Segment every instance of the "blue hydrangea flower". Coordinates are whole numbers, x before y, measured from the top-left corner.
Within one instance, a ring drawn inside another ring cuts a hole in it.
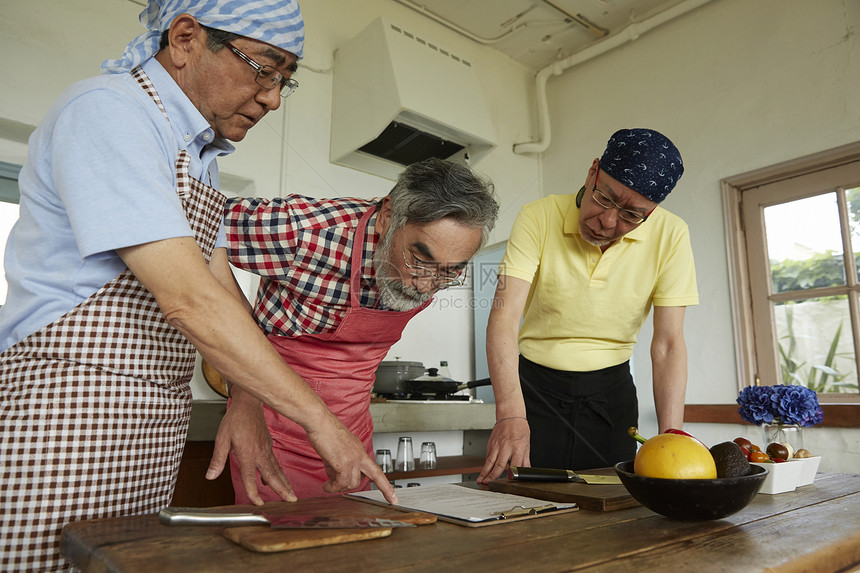
[[[823,413],[818,402],[816,392],[802,386],[781,386],[774,386],[775,390],[771,397],[776,412],[782,422],[788,424],[796,424],[807,427],[820,423],[823,419]]]
[[[743,389],[736,401],[740,406],[738,412],[744,420],[757,425],[764,423],[798,424],[804,427],[809,427],[822,422],[823,418],[823,412],[818,402],[816,393],[812,390],[803,386],[789,385],[777,385],[773,386],[751,386]]]
[[[741,406],[738,411],[742,418],[747,421],[754,424],[759,425],[763,423],[771,423],[773,419],[772,405],[771,403],[772,387],[768,386],[751,386],[743,389],[736,401]]]

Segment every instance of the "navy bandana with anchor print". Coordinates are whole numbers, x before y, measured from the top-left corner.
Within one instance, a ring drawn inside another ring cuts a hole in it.
[[[619,182],[653,201],[658,203],[664,200],[677,183],[684,171],[682,160],[679,151],[669,139],[660,133],[649,129],[636,128],[620,130],[613,134],[599,163],[600,169]]]

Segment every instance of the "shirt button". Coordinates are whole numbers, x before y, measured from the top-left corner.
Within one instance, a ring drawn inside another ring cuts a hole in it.
[[[203,136],[203,139],[207,141],[209,141],[210,137],[211,137],[209,133],[205,133]]]
[[[599,262],[598,261],[598,259],[596,258],[592,258],[592,262],[595,263]]]
[[[185,134],[184,139],[185,141],[189,141],[191,140],[191,136],[189,134]]]

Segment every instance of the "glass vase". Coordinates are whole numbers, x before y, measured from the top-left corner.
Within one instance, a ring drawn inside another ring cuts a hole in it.
[[[789,443],[795,452],[803,447],[802,427],[796,424],[785,424],[775,418],[771,424],[762,424],[761,428],[762,432],[762,449],[766,449],[769,444],[774,443]]]

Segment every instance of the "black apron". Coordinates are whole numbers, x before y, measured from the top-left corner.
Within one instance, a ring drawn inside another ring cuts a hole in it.
[[[519,361],[520,378],[531,435],[530,461],[532,466],[579,470],[611,466],[620,461],[633,460],[636,450],[636,441],[627,434],[628,427],[638,425],[638,400],[628,362],[592,372],[571,372],[552,369],[530,361],[521,355]]]

